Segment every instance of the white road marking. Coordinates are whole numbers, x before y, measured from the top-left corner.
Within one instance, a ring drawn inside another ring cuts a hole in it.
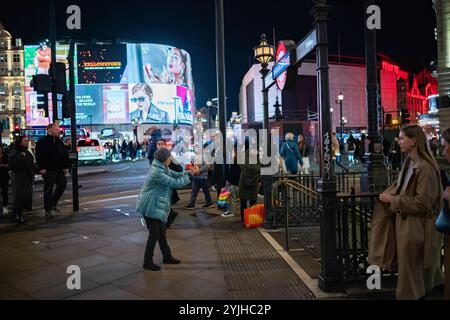
[[[104,199],[91,201],[87,202],[82,202],[83,205],[90,204],[102,203],[112,201],[122,200],[136,198],[139,196],[137,195],[133,195],[131,196],[117,197]]]
[[[124,168],[113,171],[110,172],[115,173],[127,170],[133,166],[130,166],[132,165],[128,166]]]

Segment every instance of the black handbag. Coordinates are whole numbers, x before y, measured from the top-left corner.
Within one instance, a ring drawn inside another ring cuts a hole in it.
[[[435,222],[436,229],[441,233],[450,234],[450,216],[449,205],[447,200],[444,200],[444,206],[441,210]]]

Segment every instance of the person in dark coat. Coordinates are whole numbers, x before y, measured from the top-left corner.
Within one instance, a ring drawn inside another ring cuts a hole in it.
[[[281,149],[280,155],[283,157],[287,171],[291,174],[297,174],[299,171],[299,164],[301,168],[303,166],[303,162],[298,146],[294,141],[294,134],[290,133],[286,133],[286,140]]]
[[[13,205],[13,216],[12,221],[20,223],[24,223],[25,221],[22,216],[22,211],[32,199],[33,187],[34,165],[34,159],[32,155],[28,150],[28,137],[21,136],[16,138],[13,150],[10,155],[9,160],[9,165],[12,170],[12,192],[14,200]]]
[[[8,155],[4,153],[3,147],[1,145],[0,147],[0,186],[2,195],[3,205],[3,212],[2,210],[3,215],[7,215],[8,214],[8,210],[7,208],[9,204],[8,197],[8,192],[10,177],[9,172],[10,170],[8,162]]]
[[[122,143],[121,147],[122,161],[128,160],[127,159],[127,153],[128,145],[126,141],[124,140]]]
[[[255,147],[249,148],[248,140],[245,143],[246,152],[245,153],[245,164],[240,164],[241,172],[239,182],[239,194],[241,206],[241,221],[244,222],[244,210],[249,207],[249,202],[251,207],[257,203],[258,196],[258,192],[260,185],[261,166],[259,159],[258,151]],[[256,157],[256,163],[252,164],[254,162],[253,158]]]
[[[38,141],[36,147],[36,161],[38,169],[44,180],[44,200],[45,216],[46,220],[53,217],[52,211],[60,211],[57,207],[58,202],[65,190],[67,185],[66,175],[70,166],[69,156],[65,146],[60,137],[59,125],[55,123],[47,125],[47,135]],[[54,191],[55,184],[56,187]]]
[[[151,130],[151,137],[149,142],[148,143],[147,158],[149,162],[150,167],[153,161],[155,152],[158,150],[157,147],[157,142],[162,139],[162,134],[161,130],[154,126]]]

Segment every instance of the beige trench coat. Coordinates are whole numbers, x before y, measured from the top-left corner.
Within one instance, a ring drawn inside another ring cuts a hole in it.
[[[368,260],[371,265],[377,265],[384,269],[393,270],[398,269],[398,281],[396,293],[397,299],[419,299],[435,287],[443,284],[444,280],[440,265],[441,252],[443,237],[435,228],[435,220],[443,204],[441,180],[433,166],[424,160],[419,160],[414,166],[414,171],[411,177],[403,182],[407,185],[404,192],[400,193],[401,188],[399,181],[386,191],[395,196],[391,205],[377,203],[372,221],[369,245],[369,255]],[[404,175],[402,170],[399,179]],[[404,168],[405,173],[408,168]]]

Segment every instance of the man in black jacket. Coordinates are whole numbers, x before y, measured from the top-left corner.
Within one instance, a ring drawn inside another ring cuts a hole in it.
[[[52,211],[58,211],[57,206],[59,200],[64,192],[67,185],[66,175],[70,166],[68,153],[60,137],[59,125],[55,123],[47,126],[47,135],[38,141],[36,147],[36,160],[39,171],[44,180],[44,198],[45,218],[49,219],[53,217]],[[54,190],[55,183],[57,188]]]

